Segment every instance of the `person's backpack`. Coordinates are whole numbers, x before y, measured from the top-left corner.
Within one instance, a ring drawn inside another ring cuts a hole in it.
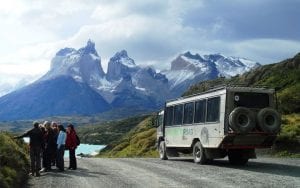
[[[78,147],[80,144],[80,140],[77,134],[76,135],[76,143]]]

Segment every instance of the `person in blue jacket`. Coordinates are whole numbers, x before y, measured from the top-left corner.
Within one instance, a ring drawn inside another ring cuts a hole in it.
[[[64,153],[65,149],[66,135],[66,131],[64,127],[62,126],[64,125],[58,125],[59,135],[58,133],[57,144],[57,152],[56,165],[59,171],[64,171]]]

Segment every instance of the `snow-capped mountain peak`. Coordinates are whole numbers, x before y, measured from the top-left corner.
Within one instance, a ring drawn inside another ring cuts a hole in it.
[[[127,52],[124,50],[121,51],[116,53],[110,60],[108,64],[107,77],[108,80],[118,80],[122,78],[127,76],[129,74],[138,70],[139,68],[135,63],[133,59],[129,57],[128,56]]]
[[[129,57],[128,56],[127,52],[126,50],[122,50],[122,51],[116,53],[110,60],[110,62],[113,62],[120,63],[128,67],[135,67],[136,65],[133,59]]]
[[[6,95],[6,97],[0,98],[0,106],[2,101],[2,111],[1,118],[5,114],[7,119],[30,118],[43,117],[55,115],[63,115],[82,114],[86,115],[98,113],[114,108],[125,109],[129,111],[132,109],[152,110],[160,108],[167,99],[178,97],[192,85],[198,82],[223,76],[227,77],[242,73],[258,66],[258,63],[244,58],[230,57],[219,54],[201,55],[188,52],[181,54],[171,62],[171,68],[167,70],[159,72],[154,68],[136,65],[133,59],[129,57],[125,50],[116,53],[109,61],[107,74],[104,73],[101,64],[101,60],[95,48],[95,43],[90,40],[88,40],[86,45],[78,50],[73,48],[64,48],[58,51],[51,61],[51,69],[42,78],[28,86],[14,93]],[[16,111],[10,107],[15,105],[16,98],[23,105]],[[47,105],[46,113],[43,107]],[[62,90],[64,92],[55,92]]]
[[[190,53],[192,52],[188,51],[183,54],[181,55],[184,57],[189,58],[187,59],[192,59],[200,61],[204,61],[203,57],[202,57],[197,53],[194,55]]]
[[[245,72],[260,66],[260,64],[256,62],[243,58],[231,57],[227,57],[219,53],[215,54],[203,55],[193,54],[189,51],[180,55],[176,59],[171,62],[171,69],[161,72],[166,75],[170,83],[170,87],[177,90],[182,90],[182,92],[189,86],[187,85],[193,84],[195,80],[199,81],[200,80],[212,79],[221,76],[229,77],[244,73]]]
[[[92,54],[99,57],[97,52],[95,48],[95,43],[91,40],[89,39],[87,42],[86,46],[82,48],[81,47],[78,51],[81,55],[86,54]]]
[[[88,39],[86,46],[81,48],[78,50],[71,48],[66,48],[62,49],[57,52],[55,57],[51,60],[51,68],[46,75],[41,78],[41,80],[45,80],[55,78],[59,76],[70,76],[77,81],[82,82],[86,82],[93,85],[99,85],[98,80],[104,77],[105,75],[101,65],[101,60],[95,48],[95,43]]]

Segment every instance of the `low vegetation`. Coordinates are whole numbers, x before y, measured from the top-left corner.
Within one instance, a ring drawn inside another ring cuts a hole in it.
[[[0,132],[0,187],[2,188],[19,187],[23,187],[24,183],[27,179],[27,175],[29,171],[29,167],[28,150],[27,146],[25,145],[23,141],[19,141],[13,140],[9,134],[7,133]]]
[[[155,145],[156,137],[156,129],[154,126],[154,118],[155,117],[151,116],[146,118],[142,121],[135,127],[126,134],[119,139],[115,141],[108,145],[105,149],[100,152],[99,157],[156,157],[158,156]]]
[[[150,115],[141,115],[143,116],[138,116],[125,119],[117,121],[111,121],[102,123],[92,124],[88,126],[80,127],[76,130],[80,138],[82,143],[96,144],[105,145],[112,143],[118,140],[139,124],[144,119]]]
[[[275,143],[274,154],[277,156],[279,156],[300,157],[300,114],[292,114],[288,115],[284,115],[282,119],[282,128],[280,133]]]

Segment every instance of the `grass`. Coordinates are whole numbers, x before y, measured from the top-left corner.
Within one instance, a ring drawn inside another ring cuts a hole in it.
[[[0,132],[0,144],[1,142],[0,149],[0,187],[3,188],[18,187],[22,187],[22,185],[27,179],[27,175],[29,171],[29,167],[28,148],[26,148],[26,146],[23,141],[19,140],[15,140],[11,138],[12,136],[8,133]]]
[[[77,132],[80,138],[82,143],[96,144],[105,145],[109,144],[115,141],[120,139],[124,134],[128,133],[131,129],[135,127],[144,119],[150,115],[146,115],[144,116],[138,116],[125,119],[117,121],[112,121],[96,124],[91,124],[93,125],[79,127],[77,128]]]
[[[282,128],[276,140],[274,148],[274,155],[280,157],[284,156],[291,157],[300,157],[300,114],[291,114],[287,115],[282,116]]]
[[[130,131],[118,140],[108,145],[105,149],[101,151],[98,157],[158,157],[158,156],[155,145],[156,137],[156,129],[154,126],[154,121],[153,116],[149,116],[151,117],[148,117],[142,121],[135,127]]]

